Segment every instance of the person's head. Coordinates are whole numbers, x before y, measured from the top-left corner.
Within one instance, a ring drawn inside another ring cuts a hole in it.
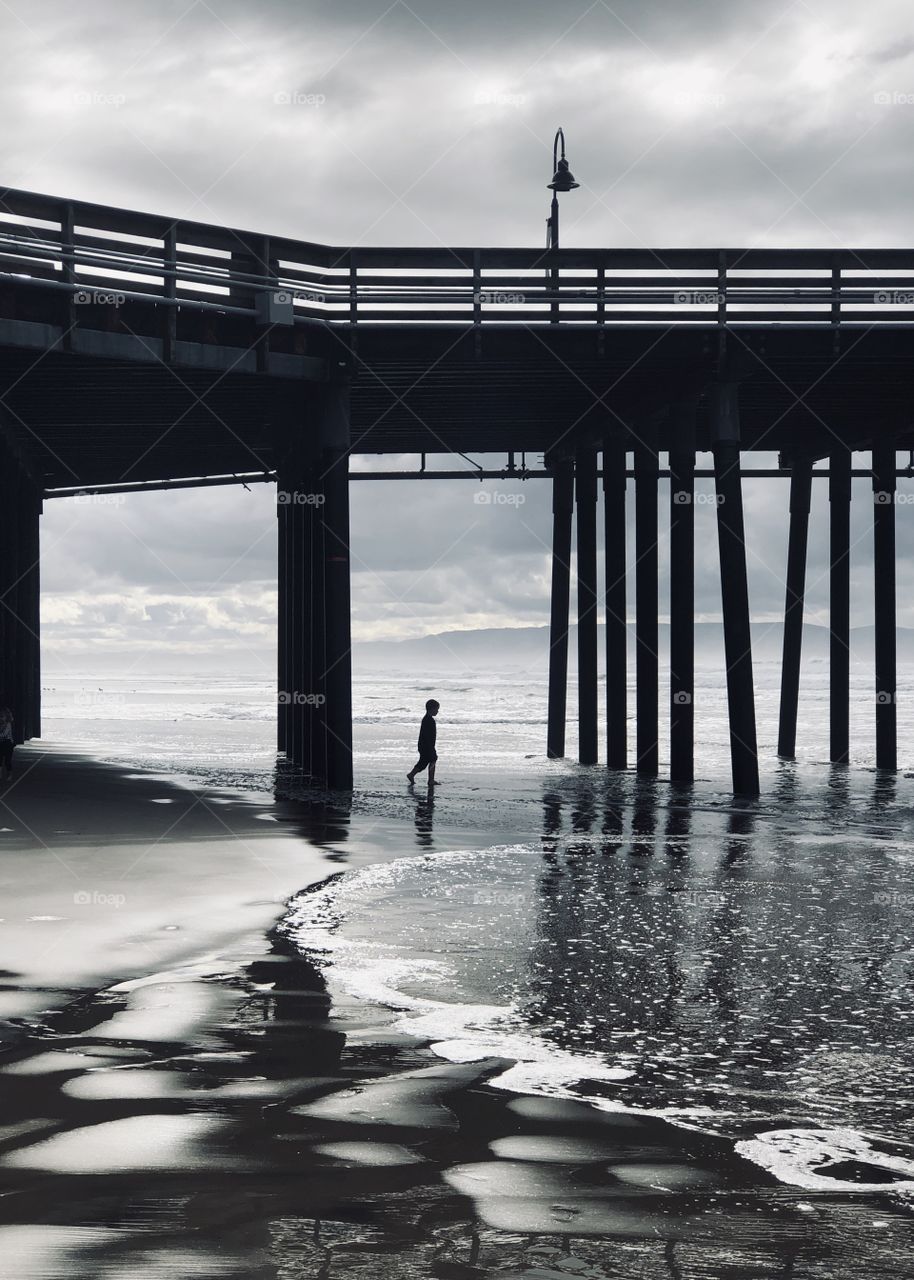
[[[426,712],[435,717],[440,709],[440,705],[435,699],[431,699],[426,702]]]

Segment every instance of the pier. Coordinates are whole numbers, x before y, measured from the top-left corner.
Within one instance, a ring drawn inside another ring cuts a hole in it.
[[[810,494],[816,479],[828,483],[830,548],[830,756],[836,764],[849,761],[850,500],[852,474],[872,480],[876,643],[873,679],[877,767],[896,769],[895,543],[897,452],[914,447],[910,407],[914,365],[914,250],[668,249],[442,248],[337,247],[0,188],[0,682],[22,739],[40,736],[39,531],[42,503],[58,497],[238,483],[276,483],[278,524],[278,749],[315,783],[345,790],[353,783],[350,639],[349,483],[405,476],[435,483],[506,476],[551,486],[553,522],[547,755],[565,756],[570,612],[576,607],[580,763],[657,775],[660,716],[670,719],[670,778],[690,782],[701,708],[694,705],[695,487],[697,453],[712,458],[725,646],[733,789],[743,796],[759,791],[743,480],[753,474],[790,487],[778,752],[789,759],[796,751]],[[353,456],[415,453],[423,465],[411,473],[349,471]],[[627,609],[634,603],[635,755],[627,751]],[[660,612],[671,617],[670,686],[661,698],[657,641]],[[605,740],[598,741],[598,621],[606,622]],[[671,599],[658,599],[658,546],[670,546]],[[604,494],[604,586],[598,585],[598,491]],[[626,502],[635,512],[634,572],[627,581]],[[505,456],[504,469],[485,470],[465,459],[472,452]],[[659,509],[659,480],[670,480],[669,511]],[[779,467],[758,467],[751,456],[773,452]],[[435,457],[457,458],[460,467],[425,466]],[[571,542],[578,565],[572,599]]]

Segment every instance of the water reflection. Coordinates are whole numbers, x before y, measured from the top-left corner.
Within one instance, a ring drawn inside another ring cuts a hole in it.
[[[435,793],[432,787],[424,794],[420,791],[415,794],[415,810],[414,821],[416,833],[416,843],[421,850],[431,850],[434,846],[433,831],[434,809],[434,799]]]

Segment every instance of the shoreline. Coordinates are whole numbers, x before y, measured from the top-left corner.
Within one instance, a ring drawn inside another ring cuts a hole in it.
[[[18,883],[24,920],[5,920],[0,935],[0,1003],[17,1035],[0,1053],[0,1243],[24,1278],[60,1273],[107,1276],[195,1274],[264,1277],[343,1275],[356,1257],[371,1268],[351,1274],[422,1277],[699,1276],[708,1265],[788,1275],[799,1257],[810,1277],[839,1275],[861,1246],[860,1226],[874,1217],[874,1200],[785,1186],[709,1136],[650,1115],[597,1111],[589,1103],[493,1088],[489,1079],[512,1064],[508,1057],[449,1063],[399,1025],[397,1011],[349,995],[282,934],[290,903],[336,874],[446,847],[471,849],[499,834],[435,823],[427,830],[388,811],[375,817],[212,789],[201,799],[183,783],[65,750],[25,748],[18,759],[25,775],[18,801],[23,830],[0,848],[4,882]],[[906,1246],[909,1214],[884,1195],[869,1276],[895,1275]],[[112,1195],[134,1208],[111,1216]],[[162,1240],[152,1240],[141,1222],[155,1222]],[[120,907],[105,899],[132,886]]]

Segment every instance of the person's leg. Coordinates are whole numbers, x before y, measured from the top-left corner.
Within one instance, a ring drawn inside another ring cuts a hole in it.
[[[415,779],[416,774],[422,772],[426,767],[426,763],[420,758],[414,767],[407,775],[408,780],[412,783]]]
[[[436,785],[435,780],[436,762],[431,762],[428,767],[429,771],[428,776],[428,785],[431,787]]]

